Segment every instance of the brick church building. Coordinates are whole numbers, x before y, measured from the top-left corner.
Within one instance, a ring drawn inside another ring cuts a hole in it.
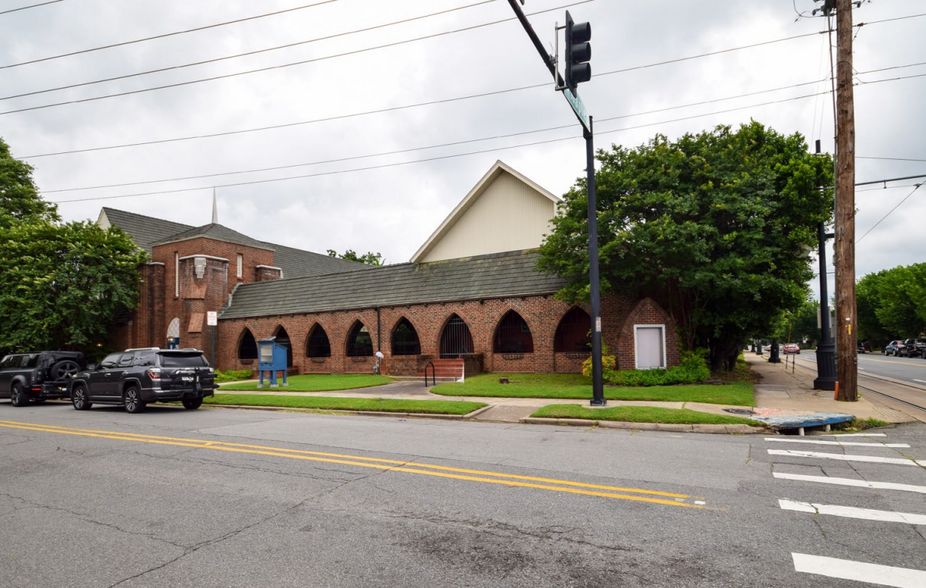
[[[559,199],[500,161],[487,172],[407,263],[375,267],[257,240],[215,222],[196,227],[103,207],[97,223],[122,228],[151,258],[143,267],[139,307],[113,327],[112,345],[117,348],[166,346],[169,338],[181,347],[203,348],[218,370],[256,368],[257,341],[271,336],[288,348],[290,368],[301,373],[371,373],[380,350],[382,374],[415,375],[430,361],[461,375],[482,372],[578,372],[590,351],[588,306],[570,306],[553,298],[566,281],[536,271],[537,249],[550,227]],[[651,299],[633,300],[616,293],[602,297],[602,336],[621,369],[664,367],[678,364],[678,346],[674,325],[666,312]],[[212,357],[212,329],[205,320],[209,311],[219,312]]]

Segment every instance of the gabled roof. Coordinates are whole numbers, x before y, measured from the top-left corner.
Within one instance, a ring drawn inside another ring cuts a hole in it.
[[[105,219],[110,225],[118,227],[128,234],[135,244],[150,255],[152,251],[152,245],[173,235],[193,228],[192,226],[120,210],[104,207],[101,211],[98,223]]]
[[[294,314],[455,301],[554,294],[566,284],[566,279],[541,273],[534,269],[539,255],[535,251],[518,251],[418,264],[410,263],[370,268],[362,271],[244,284],[235,289],[229,308],[221,315],[221,319],[230,319],[289,314]]]
[[[203,226],[191,228],[185,231],[180,232],[165,238],[154,243],[153,245],[162,245],[191,239],[199,237],[203,237],[225,242],[263,249],[274,250],[274,248],[263,242],[251,238],[234,230],[219,224],[212,223]]]
[[[321,254],[256,240],[222,225],[214,223],[197,227],[124,211],[104,207],[101,211],[98,223],[104,220],[110,225],[118,227],[125,231],[137,246],[151,254],[153,245],[170,243],[198,237],[202,237],[274,251],[274,264],[282,270],[285,278],[306,276],[367,269],[371,267],[360,263],[331,257]]]
[[[560,203],[561,199],[557,197],[531,180],[500,160],[499,159],[477,183],[412,257],[410,261],[414,263],[422,259],[451,229],[454,225],[486,190],[501,174],[506,172],[533,189],[538,193],[551,201],[556,205]]]

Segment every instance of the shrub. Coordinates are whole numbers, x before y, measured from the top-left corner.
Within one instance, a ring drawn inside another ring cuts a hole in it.
[[[700,383],[708,379],[711,375],[706,361],[707,352],[703,349],[682,352],[680,365],[664,369],[636,370],[613,370],[613,357],[610,370],[603,370],[603,376],[606,382],[611,385],[628,387],[639,386],[653,386]],[[585,373],[585,365],[583,365],[583,373]],[[590,359],[586,363],[590,364]]]
[[[616,358],[612,355],[608,355],[609,348],[604,344],[602,347],[602,366],[603,380],[608,381],[608,374],[614,372],[616,365]],[[592,377],[592,358],[590,356],[584,360],[582,367],[582,374],[586,377]]]

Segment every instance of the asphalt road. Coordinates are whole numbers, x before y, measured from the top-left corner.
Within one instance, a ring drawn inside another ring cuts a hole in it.
[[[860,374],[878,377],[885,377],[895,379],[913,386],[919,387],[926,391],[926,360],[918,357],[914,358],[895,357],[872,353],[858,354],[858,364]],[[797,362],[815,365],[816,359],[814,351],[805,351],[797,356]]]
[[[62,402],[17,409],[2,401],[0,421],[0,586],[156,586],[505,586],[824,587],[865,586],[833,576],[863,578],[894,586],[926,587],[926,460],[926,427],[920,423],[885,429],[882,437],[839,437],[840,445],[831,437],[727,436],[216,409],[193,411],[157,406],[138,416],[104,406],[81,414]]]

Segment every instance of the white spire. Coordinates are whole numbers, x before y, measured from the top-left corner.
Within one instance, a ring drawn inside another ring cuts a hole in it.
[[[212,224],[218,224],[218,219],[217,204],[215,188],[213,188],[213,197],[212,220]]]

